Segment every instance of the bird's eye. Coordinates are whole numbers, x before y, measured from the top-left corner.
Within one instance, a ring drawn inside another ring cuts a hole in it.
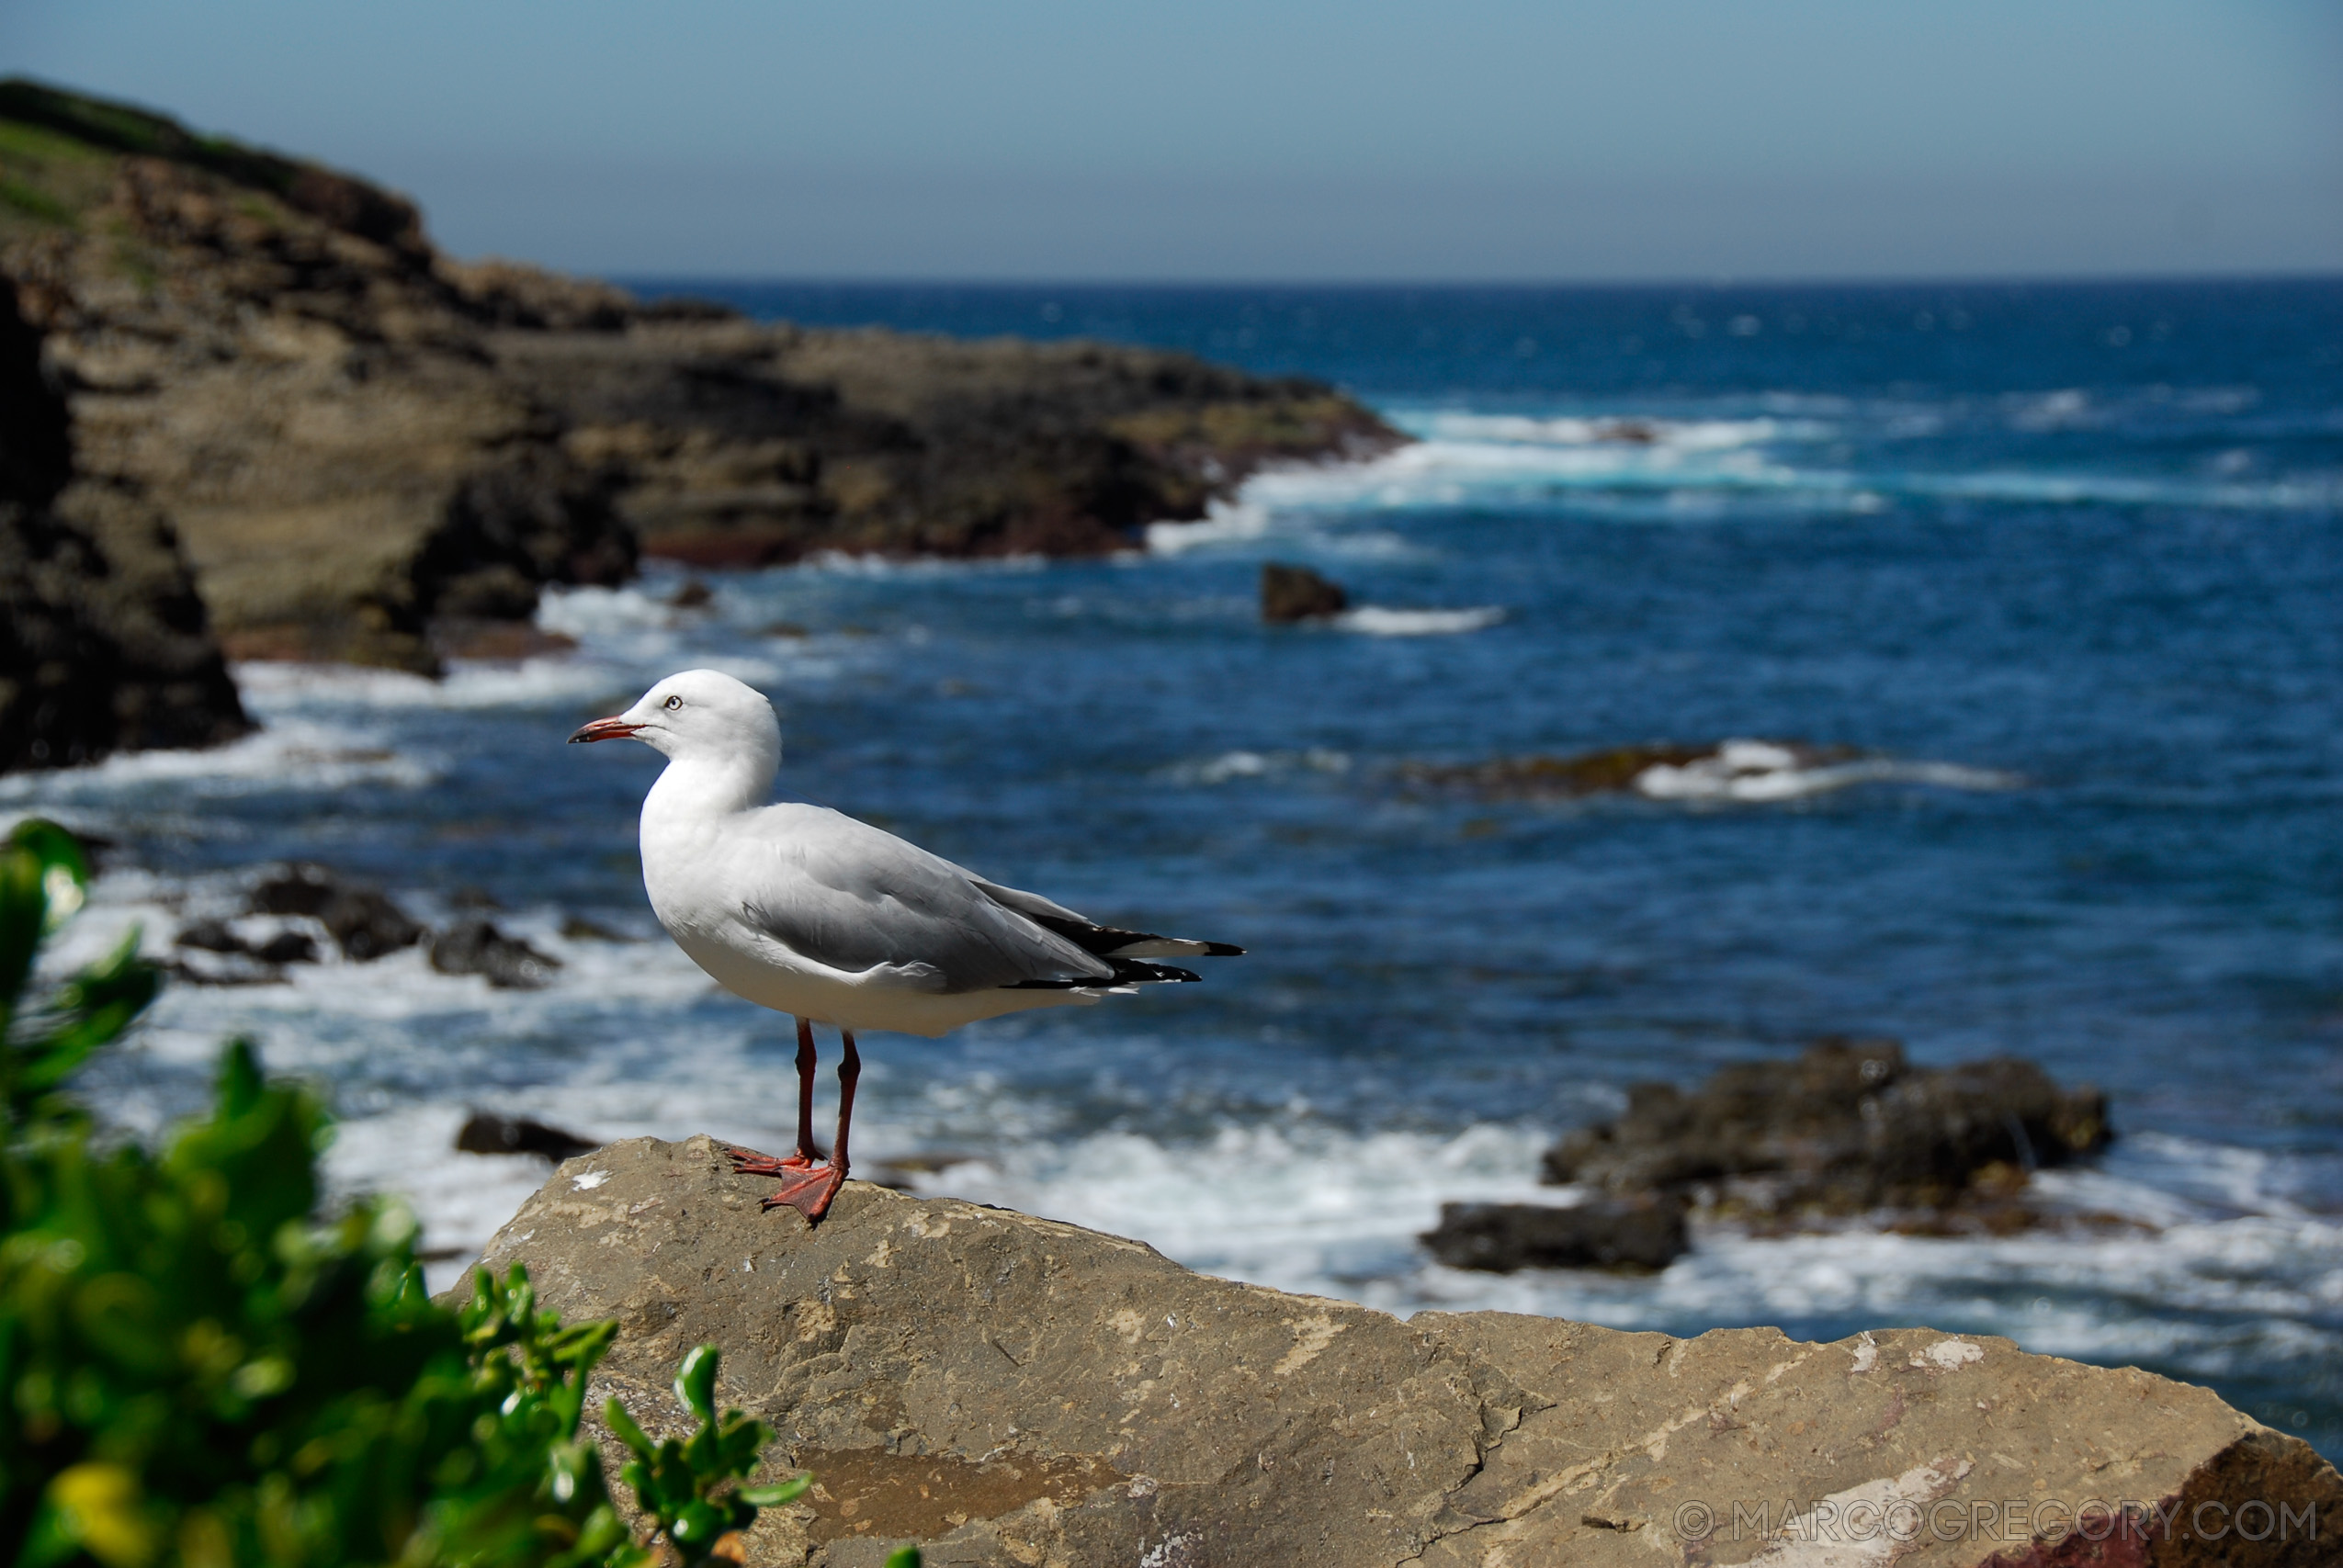
[[[683,705],[683,699],[678,695],[671,695],[665,702],[663,705],[669,711],[679,710]]]

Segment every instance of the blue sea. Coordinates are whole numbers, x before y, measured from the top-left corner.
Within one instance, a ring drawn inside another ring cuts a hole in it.
[[[855,1152],[915,1185],[1136,1235],[1196,1268],[1390,1309],[1500,1307],[1678,1332],[1763,1322],[1808,1338],[1919,1323],[2209,1383],[2252,1415],[2343,1457],[2343,283],[1557,289],[832,287],[696,281],[668,286],[801,322],[1149,343],[1343,385],[1418,441],[1374,462],[1264,474],[1202,523],[1160,525],[1114,560],[891,564],[843,559],[717,579],[706,609],[671,607],[682,573],[549,596],[540,618],[574,654],[456,668],[446,680],[269,664],[238,671],[264,733],[224,752],[122,758],[86,773],[0,780],[0,805],[51,811],[119,841],[78,945],[140,920],[159,953],[181,921],[236,908],[252,866],[300,855],[372,879],[435,919],[470,899],[565,964],[549,989],[514,993],[430,972],[418,951],[240,988],[173,987],[138,1043],[93,1078],[118,1120],[152,1126],[193,1103],[221,1037],[248,1032],[274,1067],[323,1084],[342,1115],[336,1180],[409,1194],[447,1277],[544,1175],[540,1163],[450,1150],[469,1108],[525,1113],[596,1135],[712,1134],[777,1148],[792,1119],[789,1024],[716,991],[656,931],[639,885],[633,819],[655,757],[560,741],[673,669],[716,665],[770,692],[787,729],[783,785],[1106,919],[1243,943],[1200,985],[976,1025],[943,1041],[869,1040]],[[1893,1035],[1929,1065],[2010,1051],[2107,1089],[2121,1140],[2096,1166],[2039,1178],[2054,1203],[2125,1221],[1965,1240],[1847,1230],[1776,1239],[1715,1227],[1658,1276],[1448,1271],[1414,1240],[1449,1199],[1538,1199],[1536,1156],[1557,1132],[1620,1109],[1627,1083],[1789,1057],[1823,1034]],[[1863,766],[1794,766],[1575,802],[1490,801],[1413,784],[1409,769],[1656,740],[1855,747]],[[1304,562],[1347,586],[1359,610],[1330,626],[1262,627],[1253,596],[1263,559]]]

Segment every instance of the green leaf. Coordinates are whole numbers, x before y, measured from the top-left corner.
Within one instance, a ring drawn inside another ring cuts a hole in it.
[[[785,1482],[768,1486],[741,1489],[735,1495],[758,1507],[779,1506],[794,1501],[804,1495],[812,1485],[811,1474],[803,1474]]]
[[[696,1347],[686,1354],[674,1381],[673,1389],[677,1398],[706,1424],[716,1420],[715,1388],[720,1355],[720,1348],[709,1342]]]
[[[687,1546],[709,1544],[724,1530],[725,1521],[716,1509],[705,1502],[695,1502],[683,1508],[668,1532],[677,1542]]]
[[[919,1547],[914,1544],[904,1544],[888,1556],[883,1568],[922,1568],[922,1557]]]
[[[633,1419],[619,1400],[613,1396],[606,1402],[604,1412],[606,1424],[627,1448],[644,1460],[650,1460],[655,1454],[654,1447],[649,1438]]]

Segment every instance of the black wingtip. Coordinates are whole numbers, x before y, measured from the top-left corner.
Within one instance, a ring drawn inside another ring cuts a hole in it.
[[[1205,956],[1236,956],[1244,955],[1247,950],[1239,946],[1219,942],[1205,942]]]

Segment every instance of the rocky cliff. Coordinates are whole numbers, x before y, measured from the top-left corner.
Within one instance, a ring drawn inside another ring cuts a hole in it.
[[[15,80],[0,83],[0,273],[12,276],[71,393],[82,473],[139,489],[175,520],[212,618],[232,654],[351,660],[428,670],[468,626],[526,619],[545,582],[613,582],[629,574],[639,547],[712,565],[782,562],[821,548],[908,554],[1098,553],[1126,546],[1145,521],[1194,516],[1262,462],[1375,450],[1398,439],[1365,410],[1314,382],[1262,380],[1180,355],[1091,344],[967,344],[874,332],[822,333],[756,326],[710,306],[642,304],[618,290],[511,264],[458,265],[434,249],[411,202],[346,175],[191,131],[147,112]]]
[[[63,766],[92,761],[119,750],[208,745],[233,738],[249,728],[169,523],[131,484],[74,475],[72,429],[64,403],[43,374],[39,337],[21,317],[14,290],[0,277],[0,771]]]
[[[566,1163],[491,1244],[486,1267],[526,1263],[546,1303],[570,1318],[616,1317],[622,1334],[602,1380],[641,1412],[674,1409],[664,1387],[681,1351],[704,1340],[723,1346],[723,1399],[757,1412],[781,1433],[776,1465],[809,1467],[818,1481],[805,1506],[768,1512],[748,1541],[749,1562],[858,1568],[914,1538],[937,1565],[1350,1568],[1401,1563],[1511,1568],[1560,1564],[1968,1565],[2322,1563],[2336,1561],[2343,1479],[2301,1441],[2258,1426],[2202,1388],[2020,1352],[2005,1340],[1899,1328],[1817,1346],[1765,1329],[1718,1330],[1690,1340],[1505,1314],[1391,1315],[1192,1274],[1139,1245],[1015,1213],[850,1183],[820,1229],[757,1206],[765,1183],[731,1175],[720,1147],[706,1140],[618,1143]]]

